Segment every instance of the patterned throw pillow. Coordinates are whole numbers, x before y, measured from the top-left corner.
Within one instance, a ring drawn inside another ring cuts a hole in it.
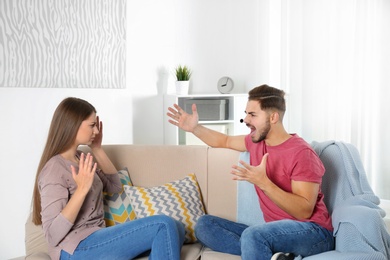
[[[104,192],[104,201],[103,199],[104,205],[104,217],[107,227],[122,223],[136,219],[135,211],[134,212],[129,199],[126,194],[123,190],[119,193],[110,193]],[[125,168],[118,172],[122,185],[122,186],[127,185],[132,185],[127,168]]]
[[[147,188],[125,185],[124,190],[129,198],[138,218],[141,218],[154,215],[160,215],[165,214],[183,223],[186,231],[185,238],[185,243],[189,243],[196,242],[196,238],[194,232],[194,227],[199,217],[205,214],[205,211],[198,183],[195,174],[192,173],[180,180],[174,181],[157,187]]]

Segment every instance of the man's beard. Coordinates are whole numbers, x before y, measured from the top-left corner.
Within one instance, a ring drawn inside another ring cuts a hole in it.
[[[271,127],[270,123],[270,119],[268,118],[266,122],[266,124],[261,133],[259,137],[260,138],[254,139],[254,136],[252,136],[252,142],[254,143],[258,143],[264,140],[267,136],[269,132]]]

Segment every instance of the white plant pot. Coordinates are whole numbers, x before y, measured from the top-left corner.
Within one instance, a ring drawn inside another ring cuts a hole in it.
[[[188,95],[189,91],[189,81],[177,81],[175,82],[176,86],[176,94],[179,95]]]

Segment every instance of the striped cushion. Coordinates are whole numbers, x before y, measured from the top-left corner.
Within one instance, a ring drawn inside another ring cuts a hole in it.
[[[191,243],[197,241],[194,232],[194,227],[199,217],[205,214],[205,210],[203,204],[199,186],[195,174],[191,173],[181,180],[174,181],[157,187],[147,188],[125,185],[124,190],[129,198],[138,218],[141,218],[154,215],[160,215],[165,214],[183,223],[186,231],[185,238],[185,243]]]
[[[126,194],[123,190],[119,193],[104,193],[104,218],[107,226],[111,226],[129,221],[136,219],[135,211],[134,212],[129,199]],[[118,172],[122,185],[132,185],[127,168],[125,168]]]

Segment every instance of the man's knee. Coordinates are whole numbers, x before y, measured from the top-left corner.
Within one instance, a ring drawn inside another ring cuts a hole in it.
[[[252,247],[260,245],[267,245],[269,244],[266,237],[266,234],[263,233],[261,228],[257,226],[250,226],[244,230],[241,236],[240,240],[242,247]]]

